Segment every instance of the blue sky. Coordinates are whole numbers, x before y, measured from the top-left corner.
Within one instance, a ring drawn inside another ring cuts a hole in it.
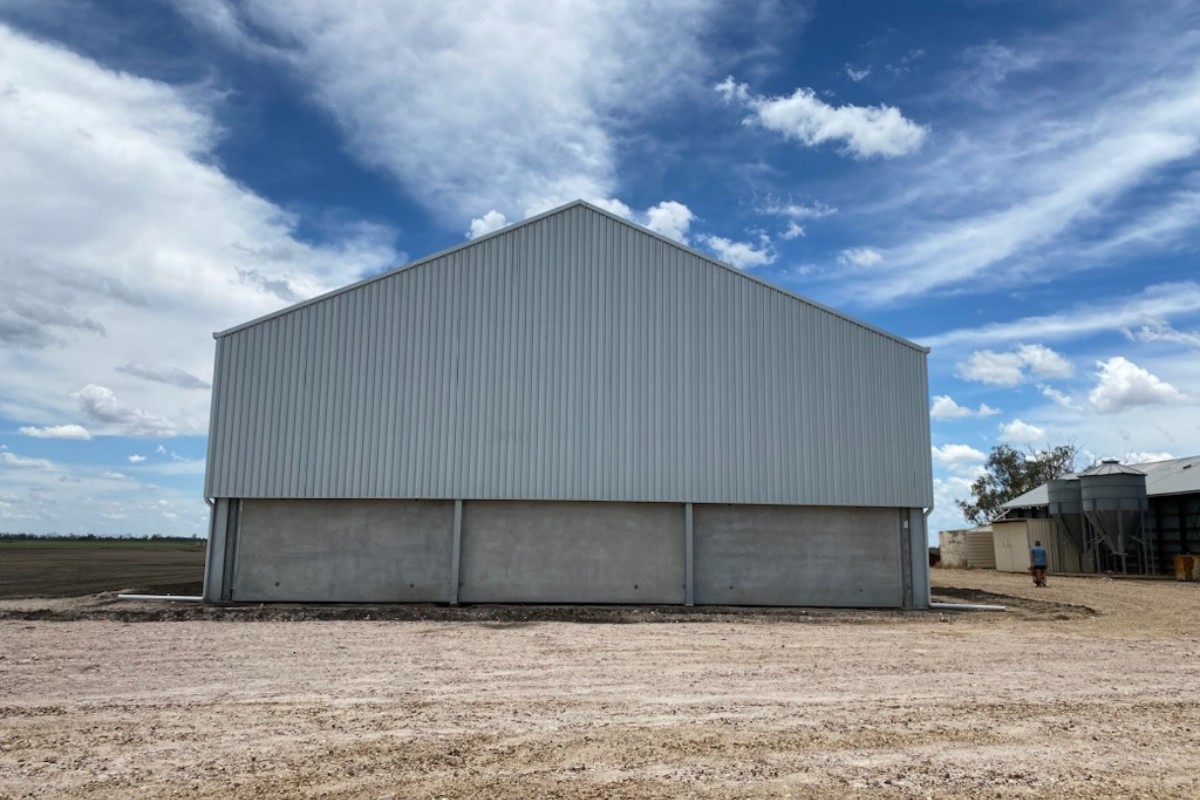
[[[173,3],[0,0],[0,531],[204,534],[208,517],[201,493],[213,332],[577,198],[589,200],[787,288],[933,348],[929,360],[936,495],[931,530],[962,525],[954,503],[998,442],[1029,449],[1074,442],[1086,458],[1152,459],[1200,454],[1200,8],[1190,2],[887,2],[734,4],[697,0],[516,3],[277,0],[181,0]]]

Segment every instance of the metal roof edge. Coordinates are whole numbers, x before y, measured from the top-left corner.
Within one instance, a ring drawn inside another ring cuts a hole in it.
[[[582,199],[581,198],[488,233],[386,271],[269,313],[212,334],[214,339],[219,339],[381,280],[421,266],[487,240],[509,234],[516,230],[577,207],[581,207],[633,228],[660,241],[761,286],[925,354],[931,352],[929,348],[803,296],[787,290],[716,259],[704,253]]]

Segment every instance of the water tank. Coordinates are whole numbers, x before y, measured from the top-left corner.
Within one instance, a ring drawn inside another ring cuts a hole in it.
[[[1145,473],[1121,464],[1115,460],[1106,460],[1099,465],[1080,474],[1079,480],[1082,510],[1089,522],[1114,553],[1123,554],[1130,539],[1139,533],[1142,519],[1148,507]]]
[[[1080,480],[1076,478],[1051,479],[1047,484],[1048,496],[1048,511],[1062,536],[1073,544],[1077,552],[1082,552],[1084,548],[1083,529],[1083,512]]]

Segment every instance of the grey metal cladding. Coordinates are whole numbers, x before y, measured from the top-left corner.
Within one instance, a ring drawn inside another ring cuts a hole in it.
[[[218,335],[206,494],[211,497],[286,497],[537,499],[923,507],[932,503],[926,350],[779,290],[588,205],[577,203],[419,263]]]

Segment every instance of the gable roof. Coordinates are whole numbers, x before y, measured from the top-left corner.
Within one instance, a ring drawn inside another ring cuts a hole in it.
[[[718,260],[711,256],[583,200],[575,201],[528,218],[458,245],[437,252],[417,260],[275,311],[213,334],[215,340],[321,302],[370,284],[393,277],[400,273],[420,268],[456,252],[477,246],[489,240],[506,236],[540,221],[578,207],[602,216],[703,260],[714,267],[729,271],[744,279],[924,353],[930,352],[928,348],[798,294],[791,292]]]

